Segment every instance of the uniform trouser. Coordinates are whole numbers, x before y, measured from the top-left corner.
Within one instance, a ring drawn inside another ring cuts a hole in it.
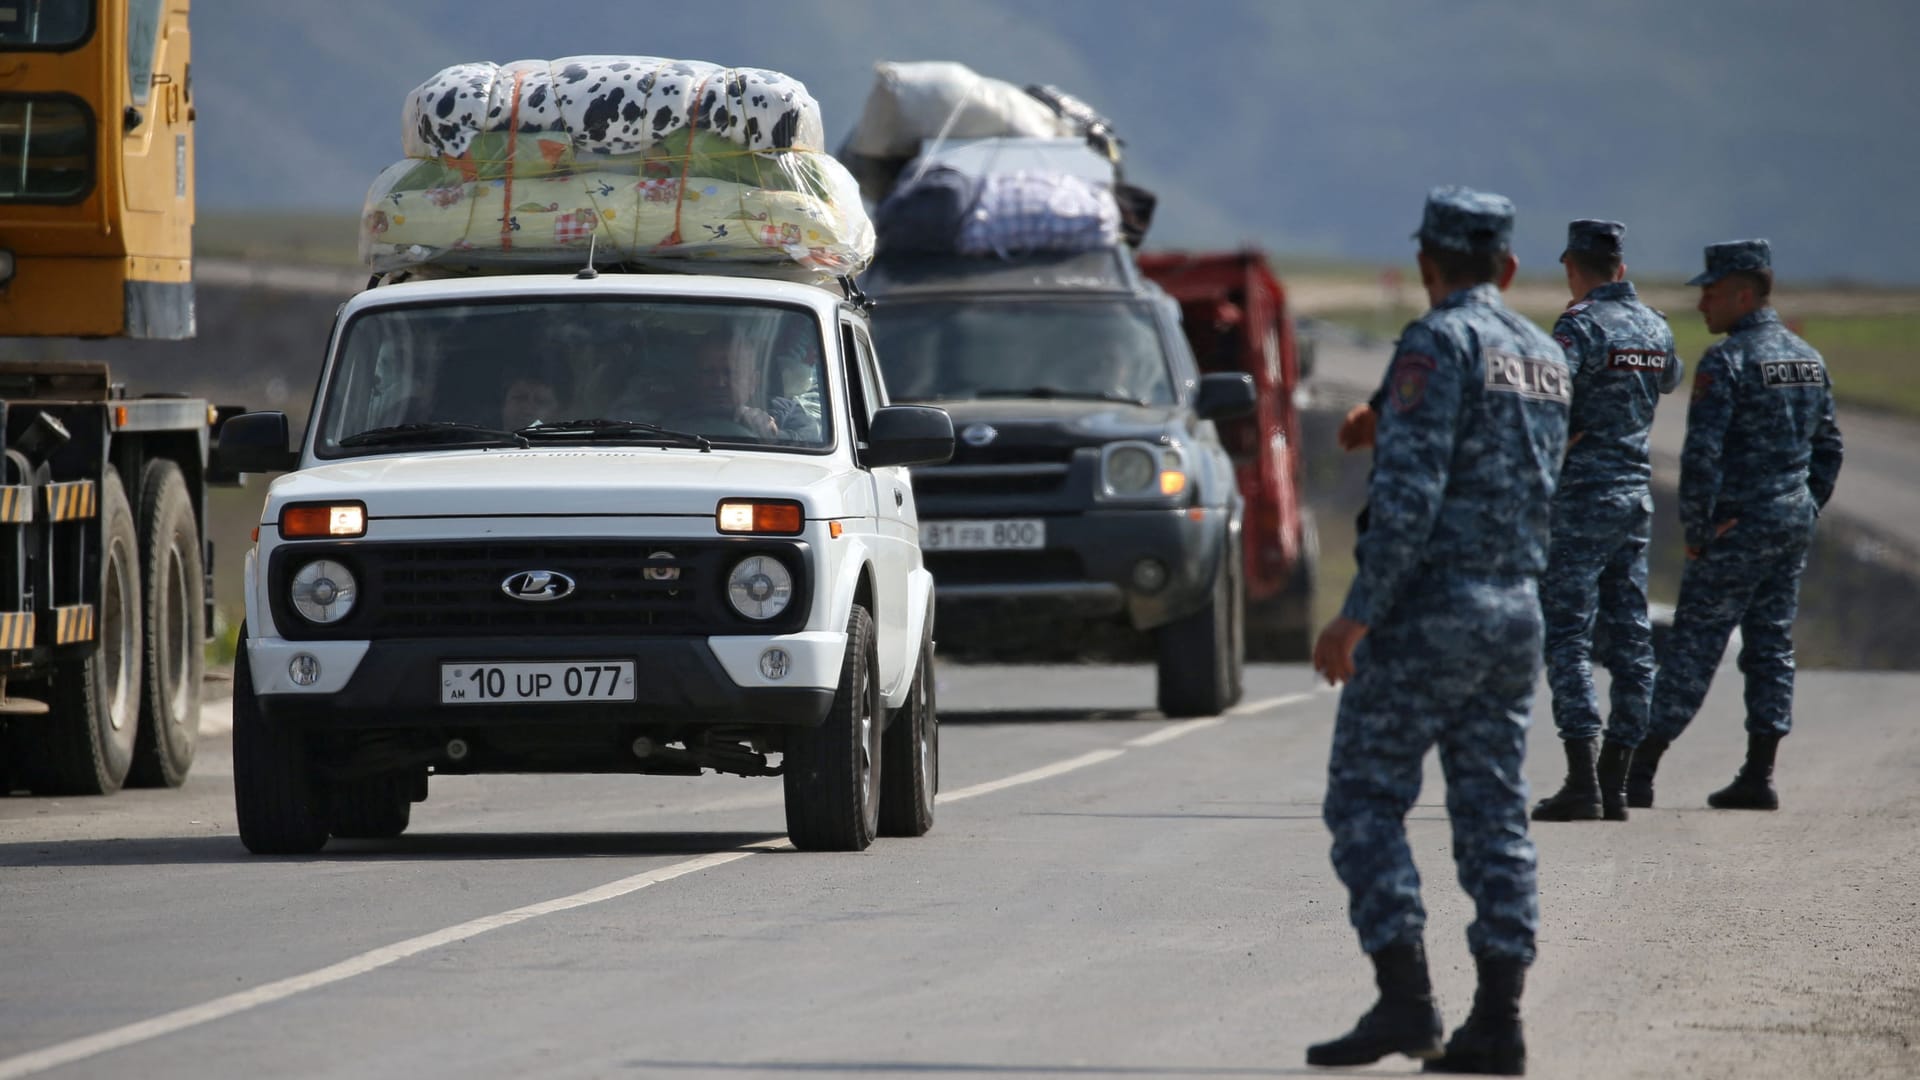
[[[1564,491],[1556,501],[1548,569],[1541,583],[1541,604],[1545,630],[1545,657],[1556,727],[1562,740],[1590,740],[1603,734],[1598,700],[1592,677],[1596,623],[1604,626],[1605,645],[1600,659],[1612,676],[1606,737],[1637,747],[1647,731],[1654,674],[1654,656],[1647,598],[1647,549],[1651,533],[1652,507],[1650,492],[1640,489],[1587,497]]]
[[[1741,628],[1742,644],[1738,662],[1745,677],[1746,728],[1750,734],[1784,736],[1790,731],[1795,667],[1791,631],[1797,611],[1798,590],[1812,536],[1815,507],[1810,495],[1797,494],[1771,503],[1744,509],[1733,527],[1684,569],[1672,632],[1663,649],[1654,685],[1651,736],[1669,742],[1678,738],[1700,708],[1734,625]]]
[[[1541,663],[1542,635],[1537,590],[1531,579],[1501,581],[1417,580],[1379,626],[1372,626],[1356,652],[1356,673],[1340,698],[1322,815],[1333,835],[1332,864],[1350,892],[1350,918],[1367,953],[1421,936],[1427,921],[1403,820],[1420,793],[1424,755],[1438,745],[1459,882],[1476,903],[1477,916],[1467,932],[1475,956],[1508,956],[1532,962],[1538,917],[1535,849],[1527,834],[1527,787],[1522,772],[1529,712]]]

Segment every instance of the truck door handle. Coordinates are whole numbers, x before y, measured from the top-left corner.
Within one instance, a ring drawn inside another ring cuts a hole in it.
[[[896,507],[903,507],[905,498],[903,490],[896,488],[893,493],[896,504]]]

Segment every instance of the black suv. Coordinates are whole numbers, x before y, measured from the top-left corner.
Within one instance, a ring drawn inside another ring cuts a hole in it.
[[[1240,699],[1245,644],[1241,552],[1243,500],[1212,420],[1252,410],[1254,385],[1244,373],[1201,376],[1180,328],[1178,306],[1139,273],[1125,250],[993,260],[912,254],[880,259],[864,281],[877,303],[872,321],[889,394],[894,401],[935,403],[951,414],[958,437],[951,464],[913,469],[924,557],[935,578],[941,640],[961,647],[1016,644],[1035,659],[1053,658],[1097,637],[1087,630],[1111,624],[1150,634],[1158,657],[1158,707],[1169,716],[1215,715]]]

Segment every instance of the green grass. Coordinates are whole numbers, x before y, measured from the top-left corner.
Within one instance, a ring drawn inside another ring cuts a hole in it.
[[[1788,324],[1824,355],[1833,380],[1836,399],[1843,404],[1920,419],[1920,314],[1866,315],[1825,315],[1796,319],[1787,311]],[[1419,312],[1409,308],[1365,308],[1325,312],[1318,317],[1383,341],[1391,341]],[[1701,355],[1719,337],[1709,334],[1696,312],[1669,312],[1678,351],[1693,371]],[[1550,328],[1553,313],[1527,311],[1528,316]]]

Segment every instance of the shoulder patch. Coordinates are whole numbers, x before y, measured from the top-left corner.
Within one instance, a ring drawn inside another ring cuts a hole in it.
[[[1436,366],[1432,357],[1421,353],[1408,352],[1398,355],[1395,359],[1391,382],[1391,402],[1396,412],[1405,413],[1418,406],[1423,400],[1428,381]]]
[[[1563,332],[1553,334],[1553,339],[1565,349],[1571,349],[1575,347],[1575,342],[1572,336]]]
[[[1701,368],[1696,373],[1691,387],[1690,394],[1691,399],[1697,400],[1707,393],[1711,387],[1713,380],[1712,372]]]

